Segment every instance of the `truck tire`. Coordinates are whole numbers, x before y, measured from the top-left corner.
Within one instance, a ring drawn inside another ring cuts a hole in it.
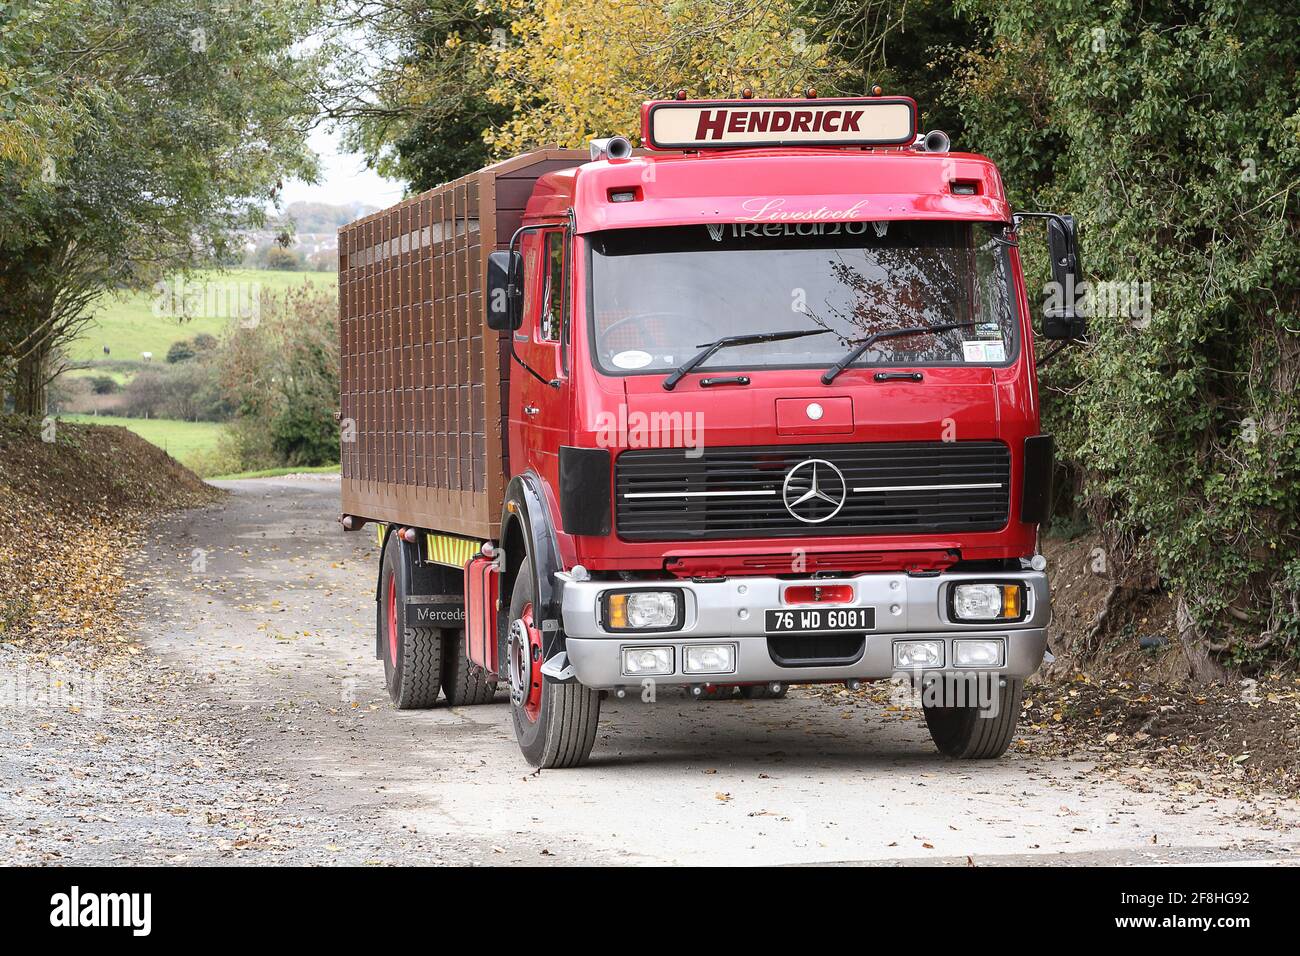
[[[542,664],[540,621],[533,619],[534,591],[532,578],[526,561],[516,578],[510,605],[505,668],[510,680],[512,717],[517,740],[524,757],[533,766],[546,769],[578,767],[587,761],[595,741],[600,707],[600,693],[576,682],[560,683],[546,678],[539,672]]]
[[[497,689],[497,682],[495,678],[490,679],[483,668],[469,660],[465,652],[464,630],[446,629],[442,632],[442,688],[449,706],[464,706],[490,703],[494,700]]]
[[[949,707],[924,707],[924,715],[932,740],[941,753],[956,759],[990,759],[1000,757],[1008,748],[1015,734],[1023,693],[1023,679],[1007,679],[998,692],[997,713],[991,716],[985,715],[979,706]]]
[[[431,708],[436,703],[441,685],[442,638],[439,630],[431,628],[402,628],[400,608],[404,607],[407,589],[399,552],[401,541],[390,533],[382,557],[379,600],[377,604],[377,623],[380,645],[383,649],[386,685],[393,704],[398,710]]]

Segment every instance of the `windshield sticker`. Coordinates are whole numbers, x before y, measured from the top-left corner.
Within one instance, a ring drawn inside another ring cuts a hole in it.
[[[1001,325],[997,322],[986,322],[977,324],[976,329],[977,337],[981,339],[995,339],[1000,341],[1002,337]]]
[[[623,369],[638,369],[643,368],[651,363],[653,359],[649,353],[639,350],[626,350],[611,356],[611,362],[617,367]]]
[[[969,362],[1005,362],[1005,348],[1003,342],[980,341],[963,341],[964,361]]]
[[[888,222],[851,221],[844,222],[765,223],[761,224],[738,223],[726,224],[707,224],[705,228],[713,241],[720,242],[725,238],[772,238],[846,235],[851,236],[862,236],[873,230],[878,237],[883,237],[888,229]]]
[[[793,210],[785,208],[785,198],[753,197],[742,202],[741,207],[748,215],[737,216],[738,221],[747,222],[776,223],[781,222],[822,222],[838,220],[855,220],[859,219],[868,203],[863,199],[846,208],[840,209],[830,209],[825,206]]]

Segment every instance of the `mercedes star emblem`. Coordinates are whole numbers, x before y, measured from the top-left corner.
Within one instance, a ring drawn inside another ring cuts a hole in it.
[[[847,495],[847,488],[843,475],[835,465],[823,459],[808,459],[793,467],[786,475],[782,491],[783,501],[790,514],[799,521],[807,523],[822,523],[834,517],[843,508]]]

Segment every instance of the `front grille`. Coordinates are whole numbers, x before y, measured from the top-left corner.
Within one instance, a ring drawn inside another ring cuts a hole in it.
[[[774,636],[768,635],[767,640],[770,658],[779,666],[792,667],[847,666],[856,663],[864,654],[866,638],[862,635],[790,635]]]
[[[977,531],[997,530],[1007,524],[1009,509],[1010,455],[1005,443],[991,441],[964,441],[709,448],[693,459],[685,449],[642,449],[625,451],[616,458],[617,534],[625,540],[691,540]],[[786,506],[787,500],[804,519],[796,518]]]

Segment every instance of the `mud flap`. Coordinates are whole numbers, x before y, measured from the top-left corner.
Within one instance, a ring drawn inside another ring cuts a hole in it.
[[[404,625],[409,628],[459,629],[465,625],[465,607],[461,595],[435,595],[411,594],[406,597],[404,613]]]

